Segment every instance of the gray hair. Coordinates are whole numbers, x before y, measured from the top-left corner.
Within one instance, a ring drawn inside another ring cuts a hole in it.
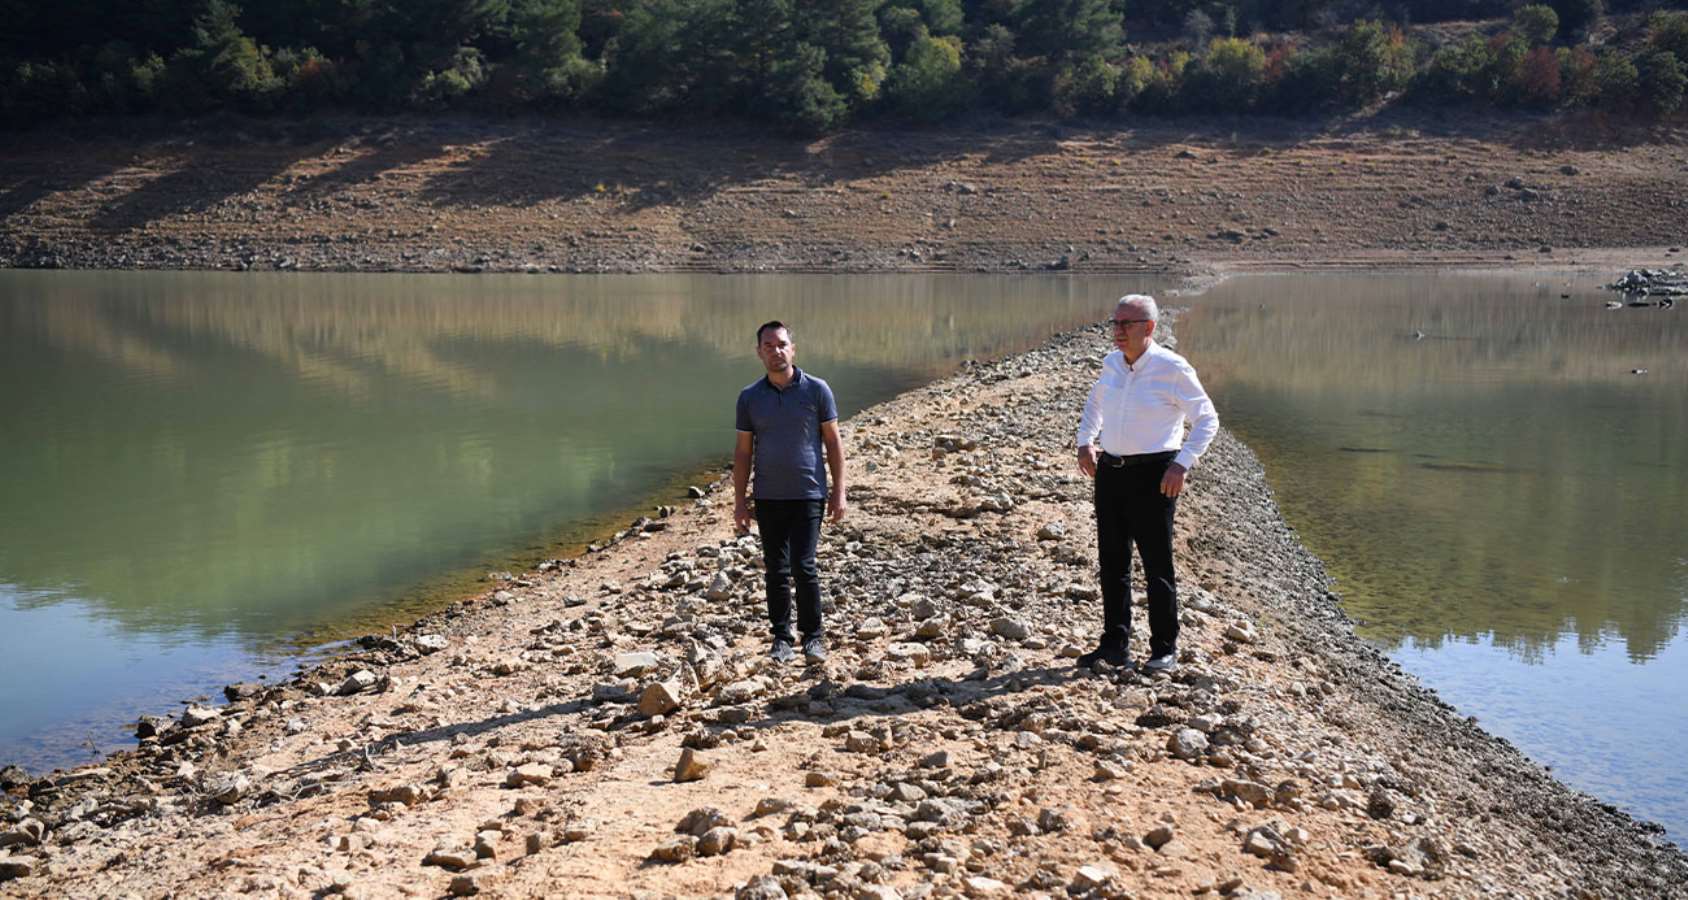
[[[1127,294],[1119,299],[1116,304],[1116,312],[1120,307],[1131,306],[1139,308],[1145,318],[1157,322],[1159,313],[1156,301],[1152,296],[1144,294]]]

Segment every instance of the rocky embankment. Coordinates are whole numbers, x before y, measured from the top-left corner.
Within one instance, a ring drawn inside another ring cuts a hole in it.
[[[1093,329],[961,374],[864,412],[845,425],[853,488],[851,516],[823,536],[832,654],[824,668],[768,663],[755,540],[734,536],[720,486],[638,524],[595,553],[503,579],[483,593],[278,686],[231,685],[229,704],[142,723],[139,748],[104,765],[34,780],[8,774],[0,893],[38,897],[567,895],[903,898],[950,896],[1653,897],[1682,894],[1688,860],[1649,827],[1570,789],[1442,703],[1352,633],[1317,562],[1280,519],[1256,459],[1226,434],[1197,469],[1181,515],[1183,658],[1171,676],[1073,669],[1099,622],[1089,487],[1073,470],[1068,437],[1106,341]]]
[[[0,137],[0,268],[477,272],[571,272],[1196,271],[1217,265],[1657,264],[1675,259],[1685,243],[1682,133],[1668,126],[1622,130],[1601,119],[1426,115],[1402,111],[1384,117],[1341,122],[1144,120],[1084,126],[1007,122],[930,129],[849,131],[810,142],[743,129],[666,128],[615,121],[470,118],[234,121],[160,126],[117,121]],[[1618,257],[1602,256],[1599,248],[1632,248]]]

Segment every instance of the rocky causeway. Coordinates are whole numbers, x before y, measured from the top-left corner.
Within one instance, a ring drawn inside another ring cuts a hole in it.
[[[33,897],[812,896],[849,898],[996,897],[1668,897],[1688,892],[1688,858],[1651,826],[1571,789],[1429,692],[1354,633],[1322,567],[1280,517],[1258,460],[1226,432],[1194,471],[1180,510],[1181,663],[1170,675],[1074,668],[1100,623],[1089,485],[1076,471],[1069,443],[1086,388],[1108,346],[1100,327],[1060,336],[1029,352],[981,364],[857,414],[841,427],[849,452],[851,514],[822,535],[831,657],[822,668],[768,661],[757,545],[733,533],[726,482],[700,486],[580,556],[494,577],[483,591],[394,634],[371,636],[287,683],[229,685],[226,703],[140,721],[137,748],[94,766],[38,777],[0,770],[0,895]]]

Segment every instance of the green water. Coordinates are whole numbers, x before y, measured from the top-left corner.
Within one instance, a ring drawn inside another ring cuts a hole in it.
[[[532,562],[664,502],[681,502],[685,479],[730,460],[735,393],[762,373],[753,352],[755,326],[776,316],[793,324],[801,365],[832,383],[844,415],[951,371],[964,358],[1002,355],[1106,314],[1109,299],[1147,282],[1056,277],[489,277],[0,271],[0,718],[0,759],[42,768],[126,743],[120,724],[240,678],[285,675],[301,642],[372,630],[468,590],[485,570]]]
[[[1688,710],[1677,693],[1688,677],[1683,624],[1688,592],[1688,310],[1606,309],[1599,278],[1550,273],[1511,275],[1382,273],[1363,276],[1276,276],[1231,280],[1200,296],[1172,300],[1190,307],[1178,324],[1180,347],[1201,372],[1226,424],[1260,455],[1285,515],[1338,579],[1338,590],[1362,631],[1455,705],[1579,787],[1665,825],[1678,843],[1688,839],[1688,773],[1680,765],[1680,748],[1688,744]]]

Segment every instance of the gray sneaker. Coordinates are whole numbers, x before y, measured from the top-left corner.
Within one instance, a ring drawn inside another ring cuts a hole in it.
[[[1173,671],[1177,666],[1176,654],[1170,652],[1152,657],[1141,665],[1144,670],[1151,673]]]
[[[794,651],[793,642],[787,638],[775,638],[770,653],[770,658],[776,662],[783,663],[791,661],[794,657]]]
[[[827,651],[824,643],[820,637],[806,639],[803,648],[807,663],[814,664],[824,663],[827,658]]]

